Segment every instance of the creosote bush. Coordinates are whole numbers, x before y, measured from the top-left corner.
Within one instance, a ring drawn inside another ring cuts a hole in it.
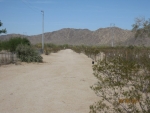
[[[150,61],[149,54],[149,50],[145,48],[140,51],[136,49],[132,48],[129,48],[125,49],[120,49],[123,51],[117,50],[106,51],[106,56],[104,60],[100,61],[95,65],[93,65],[94,76],[98,79],[98,81],[95,85],[91,86],[91,87],[100,98],[100,101],[97,102],[90,106],[90,113],[150,113],[150,67],[149,63]],[[125,100],[125,102],[121,102],[120,100]]]
[[[51,53],[57,53],[59,51],[65,49],[63,48],[67,49],[68,47],[68,45],[67,44],[63,45],[57,45],[50,43],[46,43],[48,44],[44,44],[44,53],[45,55],[49,55]],[[39,49],[43,46],[42,45],[41,43],[37,44],[34,46],[38,49]]]
[[[33,47],[28,45],[24,45],[20,44],[21,45],[18,45],[16,49],[17,57],[21,59],[21,61],[26,62],[42,62],[42,58],[43,59],[36,51]]]

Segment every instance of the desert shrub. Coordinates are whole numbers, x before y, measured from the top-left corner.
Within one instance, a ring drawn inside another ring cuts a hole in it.
[[[61,50],[59,47],[54,47],[56,48],[52,48],[52,52],[55,53],[56,53]]]
[[[42,44],[40,43],[38,43],[33,46],[36,47],[38,49],[42,48]]]
[[[1,41],[0,44],[0,50],[8,50],[9,48],[9,43],[6,39],[6,41]]]
[[[79,47],[75,47],[73,50],[77,53],[81,53],[81,49]]]
[[[26,45],[24,44],[29,45],[30,45],[30,41],[28,39],[19,37],[17,37],[9,39],[8,43],[9,45],[9,50],[12,52],[14,52],[19,44]]]
[[[61,48],[64,49],[68,49],[69,47],[69,45],[67,44],[61,45]]]
[[[48,47],[45,47],[44,51],[45,55],[49,55],[51,51],[50,50]]]
[[[23,44],[30,45],[30,41],[28,39],[19,37],[15,37],[8,40],[2,41],[0,43],[0,49],[3,50],[9,50],[11,52],[15,52],[16,49],[19,44],[21,44],[25,45]]]
[[[54,47],[58,46],[52,43],[47,43],[49,44],[45,44],[45,46],[51,48],[56,48]]]
[[[62,49],[61,47],[60,49],[60,46],[50,43],[49,44],[45,44],[44,47],[44,51],[45,55],[48,55],[53,52],[54,53],[55,53]]]
[[[105,112],[110,113],[108,112],[115,113],[150,113],[150,63],[149,65],[150,59],[147,52],[150,50],[143,51],[142,49],[138,54],[138,59],[135,57],[136,51],[134,48],[128,48],[126,49],[122,49],[122,51],[115,50],[114,49],[112,54],[116,53],[110,57],[106,57],[103,61],[98,61],[98,63],[97,64],[93,66],[94,74],[94,75],[98,80],[98,82],[94,85],[90,87],[95,91],[95,93],[102,99],[90,106],[90,113],[94,113]],[[119,56],[120,52],[122,52],[123,56]]]
[[[2,42],[0,40],[0,52],[2,49]]]
[[[86,46],[80,45],[71,45],[73,46],[69,45],[68,48],[71,49],[77,53],[85,53]]]
[[[43,59],[36,51],[33,47],[28,45],[23,45],[21,44],[17,46],[16,51],[17,57],[21,59],[21,61],[26,62],[42,62],[42,58]]]

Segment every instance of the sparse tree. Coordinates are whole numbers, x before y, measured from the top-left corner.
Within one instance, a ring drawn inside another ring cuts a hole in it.
[[[0,29],[0,35],[2,33],[6,33],[7,32],[6,29],[2,29],[1,31]],[[0,20],[0,28],[3,24]]]
[[[132,31],[135,32],[135,38],[140,37],[141,38],[145,38],[150,37],[150,19],[146,20],[144,17],[140,17],[135,19],[135,24],[132,25],[133,28]]]

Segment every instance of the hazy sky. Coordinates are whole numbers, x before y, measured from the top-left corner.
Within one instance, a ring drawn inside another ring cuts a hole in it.
[[[0,19],[3,24],[3,27],[0,27],[0,29],[5,28],[7,29],[7,34],[14,33],[19,34],[32,35],[41,34],[42,32],[42,15],[41,10],[44,10],[44,31],[46,32],[50,32],[58,30],[64,28],[70,28],[83,29],[96,30],[100,28],[110,27],[110,24],[113,23],[118,27],[125,29],[131,30],[132,28],[132,24],[134,23],[134,19],[137,17],[145,17],[146,19],[150,18],[150,0],[0,0]]]

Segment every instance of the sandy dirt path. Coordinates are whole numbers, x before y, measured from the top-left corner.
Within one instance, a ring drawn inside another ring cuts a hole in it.
[[[43,55],[45,63],[38,64],[36,63],[31,63],[29,64],[23,63],[20,65],[12,65],[14,64],[2,66],[0,68],[0,113],[89,113],[89,106],[98,100],[98,98],[95,94],[89,87],[94,84],[97,80],[93,75],[92,66],[92,60],[83,54],[78,54],[69,49],[66,50],[62,50],[57,53],[53,53],[48,56]]]

